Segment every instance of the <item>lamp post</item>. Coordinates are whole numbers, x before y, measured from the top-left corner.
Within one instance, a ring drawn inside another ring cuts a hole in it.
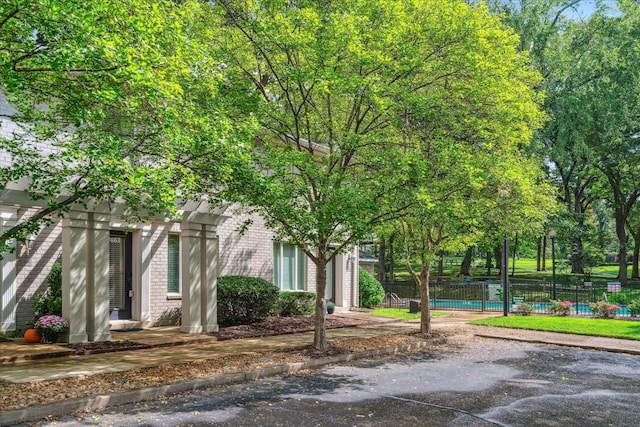
[[[548,236],[549,236],[551,240],[552,252],[552,300],[556,300],[556,276],[555,253],[555,244],[556,232],[553,228],[549,232]]]

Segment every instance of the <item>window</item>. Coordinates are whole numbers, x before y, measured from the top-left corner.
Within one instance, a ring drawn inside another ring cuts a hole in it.
[[[274,282],[281,290],[286,291],[305,290],[306,255],[298,248],[285,243],[274,242],[273,248],[274,256],[274,267],[273,272]]]
[[[181,290],[180,289],[180,235],[170,234],[168,237],[168,272],[167,291],[168,293],[179,294]]]

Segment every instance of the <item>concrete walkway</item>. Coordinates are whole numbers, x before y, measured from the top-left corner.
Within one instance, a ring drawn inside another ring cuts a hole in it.
[[[313,332],[270,337],[220,341],[206,335],[190,335],[180,333],[178,328],[154,328],[147,331],[113,333],[113,340],[127,340],[144,343],[153,347],[148,349],[80,356],[70,355],[68,350],[59,345],[41,345],[25,344],[19,340],[0,344],[0,382],[21,383],[80,377],[103,373],[123,372],[146,367],[208,359],[214,357],[303,348],[308,347],[313,341]],[[50,415],[60,415],[81,411],[95,410],[109,406],[155,398],[164,395],[298,371],[304,369],[317,369],[332,363],[342,363],[358,358],[392,353],[420,347],[420,343],[399,348],[368,351],[356,354],[348,354],[233,374],[225,374],[205,379],[200,379],[144,389],[133,390],[70,400],[0,412],[0,425],[9,425],[43,418]],[[457,336],[477,336],[487,338],[550,344],[633,354],[640,354],[640,341],[625,340],[533,331],[475,326],[467,325],[470,321],[484,317],[496,316],[496,313],[452,312],[450,316],[432,318],[433,331],[452,329]],[[373,321],[371,325],[327,330],[328,340],[340,338],[363,338],[402,333],[419,327],[419,321],[400,321],[377,317],[362,313],[340,313],[336,315]]]
[[[252,354],[278,350],[299,349],[309,346],[313,340],[313,332],[268,337],[221,341],[207,335],[193,335],[180,333],[177,327],[166,327],[137,332],[113,332],[113,340],[127,340],[152,346],[147,349],[78,356],[72,355],[73,351],[59,345],[25,344],[18,340],[7,343],[0,343],[0,381],[19,383],[77,377],[103,373],[122,372],[151,366],[200,360],[216,357],[243,354]],[[636,341],[546,332],[499,328],[473,327],[467,324],[473,320],[497,315],[495,313],[453,312],[450,316],[432,318],[432,327],[436,331],[454,327],[463,328],[466,333],[482,337],[577,347],[634,354],[640,354],[640,341]],[[375,321],[372,325],[327,330],[328,340],[342,338],[364,338],[394,334],[419,327],[418,320],[400,321],[377,317],[364,313],[341,313],[336,315]]]

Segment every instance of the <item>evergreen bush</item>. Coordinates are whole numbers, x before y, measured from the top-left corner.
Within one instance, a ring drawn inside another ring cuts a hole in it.
[[[284,291],[279,293],[278,309],[278,313],[282,316],[305,315],[314,313],[316,294],[313,292],[304,292]]]
[[[62,267],[60,263],[56,261],[47,277],[47,282],[48,286],[46,290],[41,292],[36,295],[34,303],[35,319],[48,314],[60,316],[62,315]]]
[[[385,292],[380,282],[373,277],[367,271],[360,267],[359,270],[359,306],[361,307],[372,308],[380,305],[385,296]]]
[[[631,316],[634,317],[640,315],[640,299],[636,299],[627,305],[627,308]]]
[[[253,323],[264,319],[273,313],[277,306],[279,290],[277,286],[265,280],[258,278],[243,276],[223,276],[218,278],[218,323],[222,326],[227,326]]]

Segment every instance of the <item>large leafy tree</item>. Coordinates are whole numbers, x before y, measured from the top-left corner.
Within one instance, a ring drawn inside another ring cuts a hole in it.
[[[404,193],[419,194],[418,200],[428,204],[430,191],[452,191],[457,197],[454,209],[466,210],[465,198],[474,195],[458,187],[458,175],[475,174],[466,167],[457,168],[458,162],[469,165],[472,152],[455,146],[462,143],[490,153],[525,140],[540,117],[529,87],[538,77],[527,69],[526,57],[517,55],[512,45],[518,40],[483,7],[473,8],[461,2],[366,1],[317,2],[313,1],[217,2],[231,31],[227,47],[229,91],[244,98],[244,105],[257,106],[260,148],[255,153],[254,162],[259,168],[245,170],[226,195],[258,211],[279,236],[300,247],[316,265],[316,324],[314,345],[320,349],[326,346],[324,321],[325,267],[334,255],[370,232],[374,226],[417,203],[414,197],[404,197]],[[412,220],[425,219],[422,211],[415,211]],[[438,168],[430,170],[432,160]]]
[[[24,239],[27,234],[36,232],[54,216],[64,213],[71,205],[101,202],[123,202],[134,217],[174,211],[176,195],[188,196],[195,181],[187,165],[208,163],[212,180],[222,179],[227,174],[226,157],[238,152],[230,122],[225,120],[218,101],[219,65],[202,46],[201,40],[213,38],[216,29],[203,25],[204,5],[194,1],[146,0],[69,1],[65,0],[7,0],[0,5],[0,94],[13,110],[1,125],[6,128],[17,124],[16,132],[5,131],[0,139],[0,149],[11,158],[0,169],[0,187],[5,198],[16,184],[25,185],[23,205],[39,206],[38,211],[0,235],[2,249],[7,251],[10,239]]]
[[[315,265],[316,297],[314,347],[326,348],[325,305],[326,266],[333,258],[370,233],[375,225],[403,210],[403,204],[389,202],[389,196],[398,191],[403,178],[403,165],[397,149],[399,139],[394,104],[405,80],[413,73],[416,63],[410,44],[404,44],[404,31],[409,21],[400,2],[369,0],[332,2],[298,1],[239,2],[223,1],[215,3],[228,27],[225,53],[228,96],[236,96],[236,106],[246,106],[245,113],[252,112],[260,127],[256,135],[258,146],[253,155],[253,168],[236,168],[235,179],[221,195],[227,200],[240,202],[262,216],[278,238],[298,246]]]
[[[603,196],[611,204],[614,214],[616,234],[619,242],[619,268],[618,279],[625,284],[627,280],[627,246],[629,238],[626,227],[634,207],[640,199],[640,69],[637,65],[640,61],[640,47],[637,42],[640,35],[640,5],[636,2],[620,1],[618,5],[621,12],[619,16],[597,16],[590,22],[594,33],[592,46],[584,55],[579,73],[590,77],[587,84],[582,88],[585,104],[585,121],[588,127],[585,137],[589,142],[589,156],[594,167],[601,173],[609,187],[609,191]]]
[[[429,59],[429,51],[439,54],[426,62],[433,84],[410,87],[411,96],[406,97],[403,132],[406,137],[407,154],[411,156],[411,175],[413,187],[401,196],[411,199],[409,214],[399,220],[397,228],[403,241],[407,268],[420,290],[421,304],[421,332],[430,332],[429,283],[432,262],[441,250],[461,250],[483,239],[541,224],[549,204],[539,177],[539,162],[525,156],[524,148],[542,119],[538,96],[533,89],[540,79],[538,74],[530,69],[527,56],[517,52],[518,37],[482,6],[450,8],[435,13],[437,22],[426,19],[432,31],[443,36],[429,38],[421,57]]]
[[[537,66],[546,78],[542,85],[548,95],[544,108],[552,118],[539,136],[551,164],[550,173],[556,180],[559,190],[559,199],[565,206],[563,234],[572,242],[571,259],[573,273],[582,273],[589,256],[582,241],[589,236],[588,219],[597,201],[604,199],[608,202],[614,217],[620,263],[619,278],[626,282],[626,264],[628,237],[625,222],[638,198],[638,137],[638,47],[638,2],[624,0],[598,3],[598,8],[590,15],[581,14],[581,2],[574,0],[527,0],[507,5],[504,17],[519,31],[523,42],[522,48],[531,52]]]
[[[575,91],[585,83],[575,72],[583,52],[587,49],[591,36],[590,32],[584,30],[584,22],[580,10],[581,0],[524,0],[516,2],[493,1],[494,7],[500,11],[505,21],[517,31],[521,40],[520,49],[529,52],[533,63],[544,77],[541,87],[546,93],[544,108],[550,119],[537,135],[537,140],[549,164],[549,174],[557,188],[557,196],[562,208],[562,226],[555,224],[571,244],[571,264],[573,273],[583,274],[586,260],[583,241],[587,233],[586,222],[592,205],[599,195],[591,188],[598,175],[585,156],[588,144],[584,137],[583,123],[579,120],[582,115],[582,101]]]

